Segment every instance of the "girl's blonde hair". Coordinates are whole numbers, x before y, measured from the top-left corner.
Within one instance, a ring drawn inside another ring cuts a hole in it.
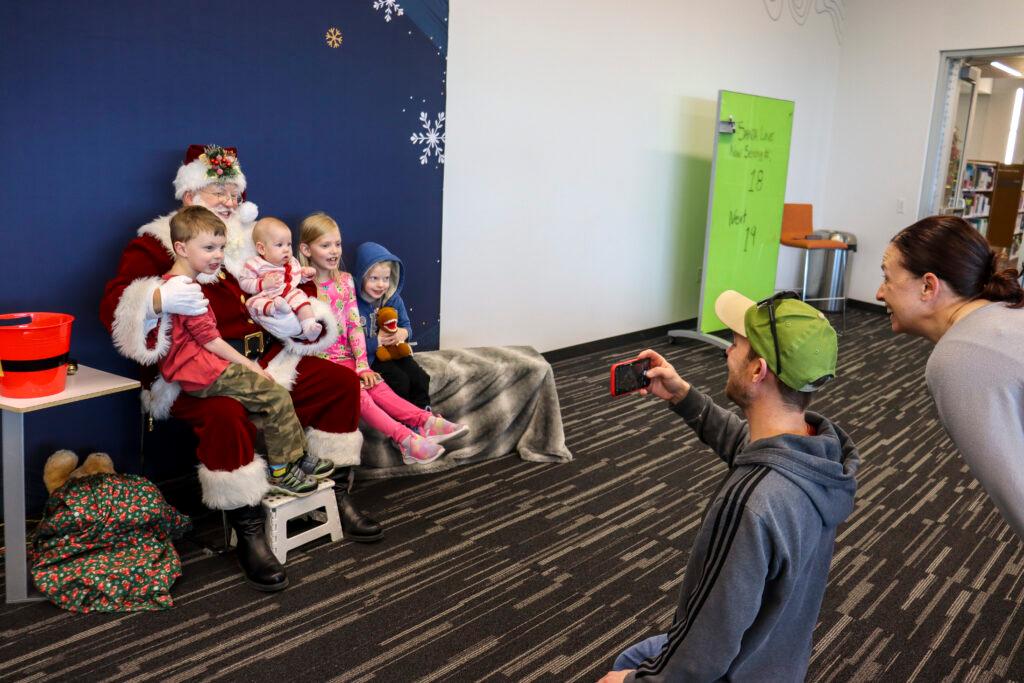
[[[328,215],[321,211],[309,215],[301,222],[299,232],[299,244],[311,244],[329,232],[338,231],[339,239],[341,235],[340,226]],[[330,274],[331,280],[337,280],[344,267],[343,261],[339,258],[339,268],[331,270]],[[298,259],[302,266],[313,267],[312,261],[299,250]]]

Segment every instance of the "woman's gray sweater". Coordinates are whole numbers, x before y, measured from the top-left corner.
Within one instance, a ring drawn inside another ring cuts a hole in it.
[[[942,423],[974,475],[984,488],[1008,524],[1024,540],[1024,309],[1012,309],[1001,303],[994,303],[975,310],[956,322],[937,343],[927,363],[926,379]]]

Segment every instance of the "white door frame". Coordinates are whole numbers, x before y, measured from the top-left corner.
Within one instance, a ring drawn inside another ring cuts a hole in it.
[[[941,201],[948,164],[952,123],[956,115],[960,66],[965,61],[972,58],[1003,56],[1016,53],[1024,55],[1024,46],[1008,46],[1010,47],[941,51],[937,83],[920,196],[918,219],[934,214]],[[966,134],[963,143],[966,155]]]

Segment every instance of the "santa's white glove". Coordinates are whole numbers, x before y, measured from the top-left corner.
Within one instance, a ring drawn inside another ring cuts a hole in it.
[[[254,320],[266,330],[276,337],[283,340],[294,337],[298,337],[302,335],[302,330],[300,322],[296,316],[290,314],[279,318],[259,315],[253,316]]]
[[[201,287],[186,276],[180,275],[169,279],[159,287],[162,313],[192,316],[204,314],[208,311],[208,301],[203,295]]]

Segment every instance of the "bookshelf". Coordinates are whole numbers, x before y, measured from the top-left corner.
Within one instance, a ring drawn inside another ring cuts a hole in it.
[[[963,200],[963,217],[974,225],[982,234],[987,236],[992,196],[998,166],[998,162],[975,160],[969,160],[965,162],[961,196]]]
[[[1024,178],[1024,165],[1005,165],[994,161],[966,160],[961,188],[963,218],[973,224],[989,241],[993,247],[1006,249],[1012,256],[1020,252],[1022,205],[1021,189]]]
[[[1022,249],[1022,242],[1024,242],[1024,193],[1022,193],[1017,206],[1017,213],[1015,219],[1014,229],[1009,248],[1009,260],[1018,270],[1024,277],[1024,249]]]

